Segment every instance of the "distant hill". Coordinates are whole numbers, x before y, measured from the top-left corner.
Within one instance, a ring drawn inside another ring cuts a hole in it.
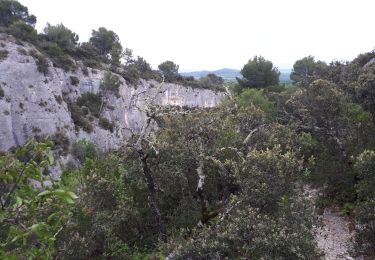
[[[212,71],[202,70],[204,71],[195,71],[191,72],[179,73],[183,76],[192,76],[196,78],[200,78],[206,76],[211,73],[221,77],[227,82],[235,81],[237,77],[241,77],[240,71],[236,69],[223,68],[218,70]],[[289,77],[291,72],[291,69],[284,69],[280,70],[280,82],[283,83],[287,83],[291,82]]]
[[[280,69],[279,72],[280,70],[280,75],[279,77],[280,83],[290,83],[292,82],[290,78],[290,75],[292,71],[292,69]]]
[[[216,74],[216,75],[221,77],[226,81],[235,81],[236,77],[240,77],[241,75],[239,70],[233,69],[232,69],[225,68],[221,69],[213,71],[205,71],[207,70],[199,71],[195,71],[191,72],[181,73],[180,74],[184,76],[192,76],[196,78],[200,78],[208,75],[209,74]]]

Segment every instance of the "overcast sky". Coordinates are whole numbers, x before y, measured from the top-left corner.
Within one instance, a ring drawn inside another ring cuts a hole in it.
[[[40,32],[47,22],[53,24],[62,23],[79,35],[81,41],[87,41],[93,29],[103,26],[116,32],[120,37],[123,46],[133,49],[135,55],[143,56],[155,69],[162,61],[171,60],[180,65],[180,71],[228,68],[241,68],[253,55],[263,55],[281,69],[290,68],[296,60],[308,55],[313,55],[318,59],[326,61],[336,60],[352,60],[357,54],[375,49],[375,0],[222,0],[107,0],[103,1],[89,0],[19,0],[22,4],[27,6],[30,12],[38,17],[37,28]]]

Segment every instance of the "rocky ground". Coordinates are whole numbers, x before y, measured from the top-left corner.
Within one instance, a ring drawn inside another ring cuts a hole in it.
[[[353,257],[351,253],[353,246],[354,231],[350,228],[352,224],[350,219],[343,213],[337,208],[332,206],[325,208],[321,217],[321,225],[318,229],[316,233],[316,238],[318,245],[324,256],[323,259],[329,260],[346,259],[357,259],[361,260],[363,258]],[[306,186],[304,188],[306,196],[311,199],[315,201],[319,195],[319,190]]]
[[[341,212],[334,208],[326,208],[322,216],[322,227],[319,228],[317,234],[317,240],[319,248],[323,251],[325,255],[325,259],[329,260],[344,259],[361,259],[352,257],[350,253],[353,248],[353,238],[354,232],[350,228],[350,219]]]

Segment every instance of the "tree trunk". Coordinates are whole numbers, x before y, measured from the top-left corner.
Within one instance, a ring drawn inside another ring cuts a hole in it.
[[[148,165],[147,161],[147,157],[142,150],[138,150],[138,153],[140,157],[142,164],[143,171],[148,190],[148,201],[152,211],[156,218],[157,223],[159,232],[159,239],[164,242],[166,242],[166,228],[163,220],[161,214],[160,210],[158,206],[156,198],[155,185],[151,170]]]

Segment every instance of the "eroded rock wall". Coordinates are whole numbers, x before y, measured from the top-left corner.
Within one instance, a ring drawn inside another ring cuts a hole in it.
[[[63,133],[72,141],[79,139],[86,139],[95,143],[99,148],[106,150],[120,146],[129,133],[124,129],[131,128],[136,131],[140,129],[146,115],[137,108],[145,105],[141,98],[137,98],[138,102],[134,102],[134,96],[138,93],[154,96],[158,82],[141,80],[136,86],[129,85],[121,78],[120,94],[118,98],[114,95],[108,96],[107,103],[111,105],[104,108],[101,115],[115,123],[116,127],[113,133],[98,126],[98,118],[92,122],[93,130],[90,134],[75,127],[66,100],[76,101],[85,92],[98,93],[105,71],[89,69],[87,75],[79,68],[74,72],[65,73],[62,69],[53,67],[52,62],[49,60],[49,72],[45,75],[38,71],[35,59],[29,55],[30,50],[36,50],[34,46],[26,43],[21,46],[11,37],[5,34],[0,34],[0,50],[7,50],[8,54],[6,58],[0,61],[0,85],[4,92],[4,97],[0,97],[0,151],[6,151],[12,147],[24,144],[30,136],[54,135],[58,131]],[[164,83],[161,90],[157,97],[157,102],[162,105],[172,105],[194,107],[212,107],[217,105],[224,96],[224,93],[203,89],[194,89],[174,84]],[[70,76],[78,77],[79,81],[78,85],[72,85]]]

